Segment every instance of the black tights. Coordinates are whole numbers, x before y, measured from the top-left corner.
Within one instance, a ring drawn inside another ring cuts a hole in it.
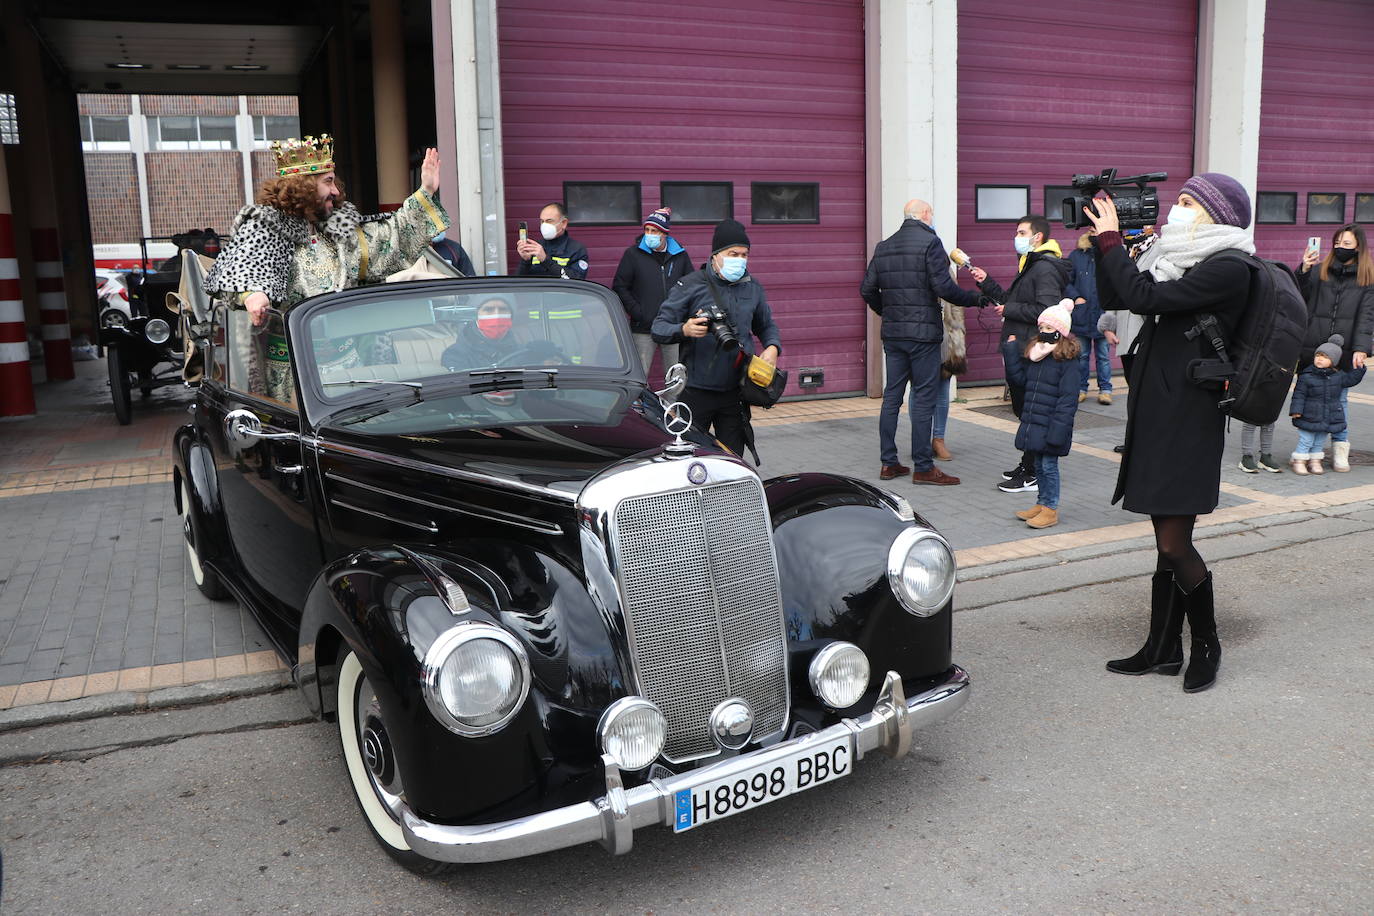
[[[1151,519],[1155,535],[1158,556],[1157,561],[1157,571],[1170,571],[1180,588],[1186,593],[1190,592],[1205,579],[1208,571],[1204,560],[1193,544],[1192,537],[1196,516],[1169,516],[1153,515]]]

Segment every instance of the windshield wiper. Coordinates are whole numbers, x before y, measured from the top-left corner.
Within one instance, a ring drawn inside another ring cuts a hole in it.
[[[557,388],[558,368],[499,368],[472,370],[466,374],[470,377],[482,377],[482,380],[474,382],[470,387],[475,391],[481,391],[514,387],[526,388],[531,387]],[[531,386],[529,383],[533,378],[543,375],[543,386]]]
[[[354,379],[342,381],[326,382],[321,384],[325,387],[341,386],[390,385],[403,386],[412,390],[418,402],[422,401],[421,393],[423,389],[422,383],[414,381],[403,381],[376,379]]]

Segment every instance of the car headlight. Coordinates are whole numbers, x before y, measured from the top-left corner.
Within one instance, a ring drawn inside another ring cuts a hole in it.
[[[954,588],[957,569],[953,554],[949,546],[939,534],[927,528],[913,527],[901,532],[890,547],[888,559],[888,577],[892,590],[906,610],[917,616],[925,617],[932,616],[947,602]]]
[[[611,704],[602,715],[596,732],[604,754],[610,755],[622,769],[634,771],[647,767],[660,755],[666,742],[667,732],[666,718],[653,702],[642,697],[633,696],[620,699]]]
[[[507,725],[524,703],[530,687],[530,669],[528,657],[522,645],[506,631],[488,624],[474,623],[455,627],[441,634],[430,647],[423,662],[424,694],[427,705],[438,720],[452,731],[467,736],[480,736],[492,734]]]
[[[120,309],[110,308],[104,311],[100,318],[101,325],[107,328],[121,328],[127,326],[127,317]]]
[[[159,318],[152,318],[144,325],[144,334],[151,343],[158,345],[165,343],[171,337],[171,329],[167,321]]]
[[[870,676],[870,665],[865,653],[857,646],[849,642],[837,641],[827,645],[815,654],[809,667],[809,681],[814,694],[831,709],[844,709],[856,704],[867,688]]]

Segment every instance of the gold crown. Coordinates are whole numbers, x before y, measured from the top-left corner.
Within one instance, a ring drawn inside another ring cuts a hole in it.
[[[277,175],[281,177],[297,174],[323,173],[334,169],[332,139],[328,134],[323,134],[319,137],[308,136],[301,140],[291,138],[284,141],[273,141],[271,147],[276,159]]]

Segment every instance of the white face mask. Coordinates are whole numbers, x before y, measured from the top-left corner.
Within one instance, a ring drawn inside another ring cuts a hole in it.
[[[1167,216],[1167,223],[1171,225],[1180,225],[1185,226],[1192,225],[1196,220],[1197,214],[1195,210],[1178,204],[1175,204],[1170,210]]]
[[[540,229],[542,237],[546,240],[552,240],[556,237],[558,232],[557,225],[552,223],[541,223]]]

